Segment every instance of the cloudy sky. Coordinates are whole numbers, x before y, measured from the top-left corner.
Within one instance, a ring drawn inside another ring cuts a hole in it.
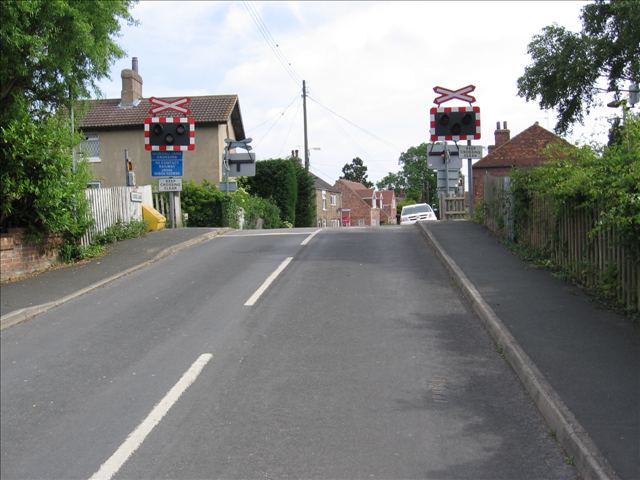
[[[332,184],[342,173],[342,166],[360,156],[368,168],[369,181],[378,181],[388,173],[399,171],[398,158],[403,151],[429,140],[429,109],[434,105],[435,85],[455,89],[474,84],[476,104],[481,108],[482,138],[473,144],[492,145],[496,122],[507,121],[512,137],[536,122],[551,131],[555,123],[554,111],[546,112],[517,96],[516,81],[530,62],[526,45],[544,26],[556,23],[576,32],[581,30],[579,15],[584,3],[575,1],[545,2],[431,2],[193,2],[141,1],[131,11],[139,26],[124,26],[118,41],[128,55],[113,65],[110,78],[99,83],[104,98],[119,98],[121,89],[120,70],[131,67],[131,57],[138,57],[144,97],[157,97],[238,94],[246,135],[252,137],[257,159],[287,157],[294,148],[303,151],[302,79],[306,80],[308,92],[307,108],[311,171]],[[576,144],[603,139],[612,110],[604,107],[593,112],[583,127],[579,126],[567,138]],[[448,102],[446,107],[464,104]],[[603,103],[612,100],[603,95]]]

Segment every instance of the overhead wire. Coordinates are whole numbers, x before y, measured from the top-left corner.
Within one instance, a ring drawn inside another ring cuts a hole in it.
[[[278,153],[278,157],[280,158],[291,133],[292,130],[295,122],[294,122],[299,111],[302,102],[301,101],[297,103],[296,110],[293,115],[292,117],[290,126],[286,136],[280,148]]]
[[[265,42],[271,50],[277,60],[295,84],[301,84],[302,79],[295,69],[292,64],[285,56],[280,47],[271,34],[267,26],[263,20],[260,14],[251,3],[247,1],[243,1],[242,3],[257,27],[260,34]]]
[[[279,121],[283,118],[287,111],[295,101],[300,99],[299,98],[297,94],[296,96],[293,100],[282,113],[277,117],[276,117],[275,121],[256,143],[258,143],[266,137]]]

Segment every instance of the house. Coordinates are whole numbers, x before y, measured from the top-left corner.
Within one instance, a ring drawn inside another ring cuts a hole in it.
[[[489,146],[487,155],[473,165],[473,181],[474,205],[478,205],[480,201],[484,196],[484,179],[485,175],[499,176],[509,176],[514,167],[529,168],[539,166],[547,160],[545,153],[546,147],[552,144],[560,143],[567,144],[565,140],[540,126],[537,122],[511,139],[509,130],[505,121],[502,129],[497,121],[495,133],[495,145]]]
[[[340,227],[342,215],[342,194],[338,188],[332,186],[314,174],[309,172],[314,181],[316,204],[316,225],[319,227]]]
[[[384,191],[377,191],[373,188],[368,188],[360,183],[343,179],[339,179],[334,185],[342,194],[343,216],[343,226],[378,226],[382,224],[396,224],[396,205],[395,194],[392,190]]]
[[[165,110],[152,116],[149,111],[155,105],[142,95],[143,80],[138,71],[138,61],[134,56],[131,69],[124,69],[121,74],[122,90],[120,98],[87,101],[80,105],[81,117],[79,128],[85,136],[82,148],[89,162],[92,175],[92,186],[103,187],[127,185],[127,164],[125,160],[125,150],[132,164],[137,185],[151,184],[157,177],[152,176],[150,151],[145,150],[144,119],[151,116],[177,117],[186,116],[173,110]],[[201,183],[204,179],[217,185],[223,178],[224,138],[239,140],[246,139],[237,95],[212,95],[207,96],[192,96],[187,106],[192,111],[187,116],[195,119],[195,150],[183,152],[183,179]]]

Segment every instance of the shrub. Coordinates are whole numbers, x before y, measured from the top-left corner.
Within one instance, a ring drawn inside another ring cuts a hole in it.
[[[292,224],[296,224],[296,219],[295,221],[298,183],[294,162],[290,160],[274,159],[260,161],[256,163],[256,175],[249,178],[245,181],[249,194],[273,201],[280,211],[280,219],[284,222],[288,222]]]
[[[184,182],[181,197],[181,204],[183,212],[188,215],[188,225],[192,227],[237,227],[237,205],[233,202],[232,197],[221,192],[212,184],[205,180],[199,185],[192,181]]]

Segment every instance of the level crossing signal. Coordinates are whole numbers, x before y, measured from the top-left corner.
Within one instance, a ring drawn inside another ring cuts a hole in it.
[[[153,151],[190,151],[195,149],[195,122],[193,118],[183,117],[149,117],[145,119],[145,149]]]
[[[433,107],[430,111],[431,120],[430,125],[431,141],[444,141],[448,140],[452,141],[480,139],[480,107]]]

